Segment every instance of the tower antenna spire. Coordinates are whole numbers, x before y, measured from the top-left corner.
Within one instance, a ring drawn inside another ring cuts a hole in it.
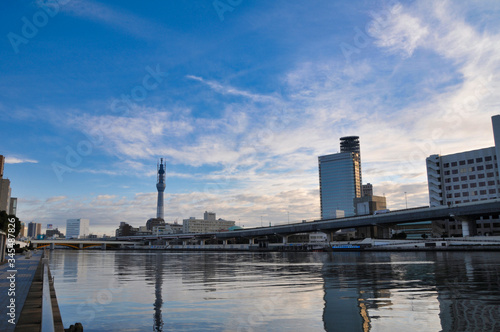
[[[156,185],[158,193],[157,210],[157,219],[161,219],[164,220],[164,191],[166,187],[165,181],[166,167],[166,161],[164,164],[163,159],[161,157],[160,162],[157,166],[157,183]]]

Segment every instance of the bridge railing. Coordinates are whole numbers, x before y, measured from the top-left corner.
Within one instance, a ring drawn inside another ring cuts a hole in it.
[[[50,292],[49,265],[49,260],[47,256],[47,252],[44,250],[42,261],[43,265],[43,273],[42,296],[42,306],[41,329],[42,332],[55,332],[54,321],[52,303]]]

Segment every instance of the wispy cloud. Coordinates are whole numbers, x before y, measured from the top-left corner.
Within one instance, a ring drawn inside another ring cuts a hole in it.
[[[36,160],[26,158],[22,158],[14,157],[7,156],[6,158],[5,156],[5,163],[7,164],[11,164],[28,163],[38,163],[38,161]]]
[[[122,31],[133,36],[148,39],[153,39],[162,33],[167,33],[166,29],[154,22],[145,19],[137,15],[123,11],[123,9],[119,10],[107,5],[95,1],[87,0],[71,0],[61,7],[61,11],[82,18],[105,24]]]

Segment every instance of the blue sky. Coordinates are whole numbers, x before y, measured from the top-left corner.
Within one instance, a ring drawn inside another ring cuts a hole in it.
[[[93,232],[111,234],[121,220],[139,226],[156,213],[156,163],[161,156],[167,161],[167,188],[165,192],[165,214],[167,223],[211,211],[244,227],[281,223],[320,218],[317,156],[339,151],[339,136],[360,135],[363,181],[373,183],[376,195],[386,195],[390,209],[403,208],[406,191],[409,206],[428,205],[425,158],[433,153],[447,154],[494,145],[490,117],[500,112],[500,3],[496,1],[381,1],[215,1],[119,1],[49,0],[5,2],[1,4],[0,83],[0,153],[6,156],[5,176],[11,180],[12,195],[19,198],[17,215],[24,221],[51,223],[63,230],[67,218],[90,218]]]

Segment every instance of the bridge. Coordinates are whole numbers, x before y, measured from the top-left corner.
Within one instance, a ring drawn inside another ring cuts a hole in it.
[[[48,247],[53,250],[55,246],[63,246],[68,247],[79,250],[91,248],[101,248],[99,249],[114,248],[134,247],[137,245],[141,245],[141,242],[121,241],[115,241],[79,239],[46,239],[42,240],[30,240],[34,248],[39,248]]]

